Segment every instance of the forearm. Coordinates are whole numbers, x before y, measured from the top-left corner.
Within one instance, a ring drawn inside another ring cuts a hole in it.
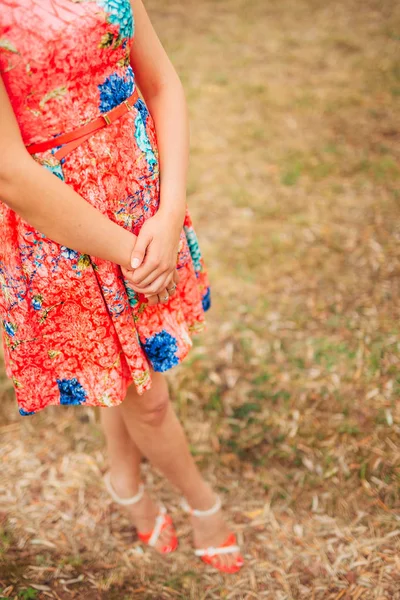
[[[23,154],[13,161],[16,166],[10,166],[0,173],[0,199],[32,226],[52,240],[77,251],[114,262],[128,268],[131,253],[135,242],[135,236],[109,219],[78,194],[74,190],[27,155]]]
[[[183,88],[178,77],[172,77],[154,94],[145,99],[155,124],[159,154],[160,170],[160,211],[183,221],[186,202],[187,173],[189,156],[189,125],[187,105]]]

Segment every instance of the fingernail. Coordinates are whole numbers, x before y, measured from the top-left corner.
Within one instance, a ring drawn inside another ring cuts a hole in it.
[[[134,269],[138,267],[140,263],[140,260],[137,258],[133,258],[131,261],[131,265]]]

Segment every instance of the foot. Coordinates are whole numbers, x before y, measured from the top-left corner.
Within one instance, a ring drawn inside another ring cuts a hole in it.
[[[235,545],[235,537],[225,520],[220,509],[215,514],[206,516],[190,516],[191,522],[193,529],[193,538],[195,549],[205,549],[211,547],[215,548],[224,545]],[[209,562],[213,567],[229,572],[234,572],[239,570],[243,563],[243,560],[240,552],[233,552],[228,554],[221,554],[213,556]],[[216,501],[216,496],[210,489],[209,501],[206,503],[203,498],[202,505],[199,509],[204,510],[213,506]],[[193,508],[198,508],[195,504]]]
[[[140,534],[150,534],[154,528],[156,519],[159,514],[160,506],[153,501],[145,489],[143,496],[137,503],[123,507],[134,526]],[[171,520],[162,530],[154,547],[160,553],[167,553],[176,549],[176,532]],[[129,498],[137,494],[139,489],[138,485],[127,481],[126,477],[120,478],[111,475],[110,480],[111,484],[117,495],[121,498]]]

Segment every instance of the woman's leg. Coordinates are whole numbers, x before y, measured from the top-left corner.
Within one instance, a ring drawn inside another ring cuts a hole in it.
[[[100,415],[102,426],[106,439],[109,461],[111,482],[116,494],[123,498],[131,497],[137,494],[141,478],[140,467],[142,455],[140,451],[129,435],[121,411],[116,408],[100,408]],[[130,518],[140,532],[146,533],[152,530],[158,512],[158,508],[146,491],[142,499],[138,503],[124,507],[127,511]],[[169,529],[165,529],[160,536],[155,548],[160,550],[170,542],[172,533]]]
[[[126,399],[114,410],[121,411],[126,427],[137,446],[153,465],[158,468],[171,483],[175,485],[186,498],[192,508],[203,510],[209,509],[215,503],[215,493],[202,477],[189,450],[188,443],[182,427],[169,400],[168,387],[164,376],[160,373],[152,372],[152,388],[140,397],[133,386],[129,387]],[[224,542],[230,531],[223,518],[221,512],[206,518],[191,517],[194,531],[194,542],[197,547],[217,546]],[[220,560],[227,564],[233,564],[236,559],[235,555],[221,555]]]

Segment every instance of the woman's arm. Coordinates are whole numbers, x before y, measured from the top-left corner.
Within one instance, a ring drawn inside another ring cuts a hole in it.
[[[175,215],[180,219],[184,215],[186,194],[187,173],[189,149],[189,129],[187,105],[183,88],[178,75],[162,45],[152,25],[141,0],[131,0],[135,21],[135,32],[130,53],[130,60],[138,86],[141,91],[155,123],[159,153],[161,177],[160,182],[160,209],[163,213]]]
[[[138,289],[144,293],[160,293],[171,281],[176,262],[177,249],[185,215],[187,174],[189,150],[189,130],[187,106],[184,92],[181,82],[152,25],[141,0],[131,0],[135,23],[135,34],[131,47],[130,60],[138,86],[142,93],[155,124],[160,165],[160,206],[155,216],[145,222],[139,234],[133,255],[138,259],[138,266],[132,278]]]
[[[32,158],[24,146],[18,125],[1,76],[0,78],[0,199],[31,225],[51,239],[61,244],[77,251],[114,262],[126,268],[130,268],[130,258],[136,239],[134,235],[110,220],[78,194],[73,189],[40,165]]]

